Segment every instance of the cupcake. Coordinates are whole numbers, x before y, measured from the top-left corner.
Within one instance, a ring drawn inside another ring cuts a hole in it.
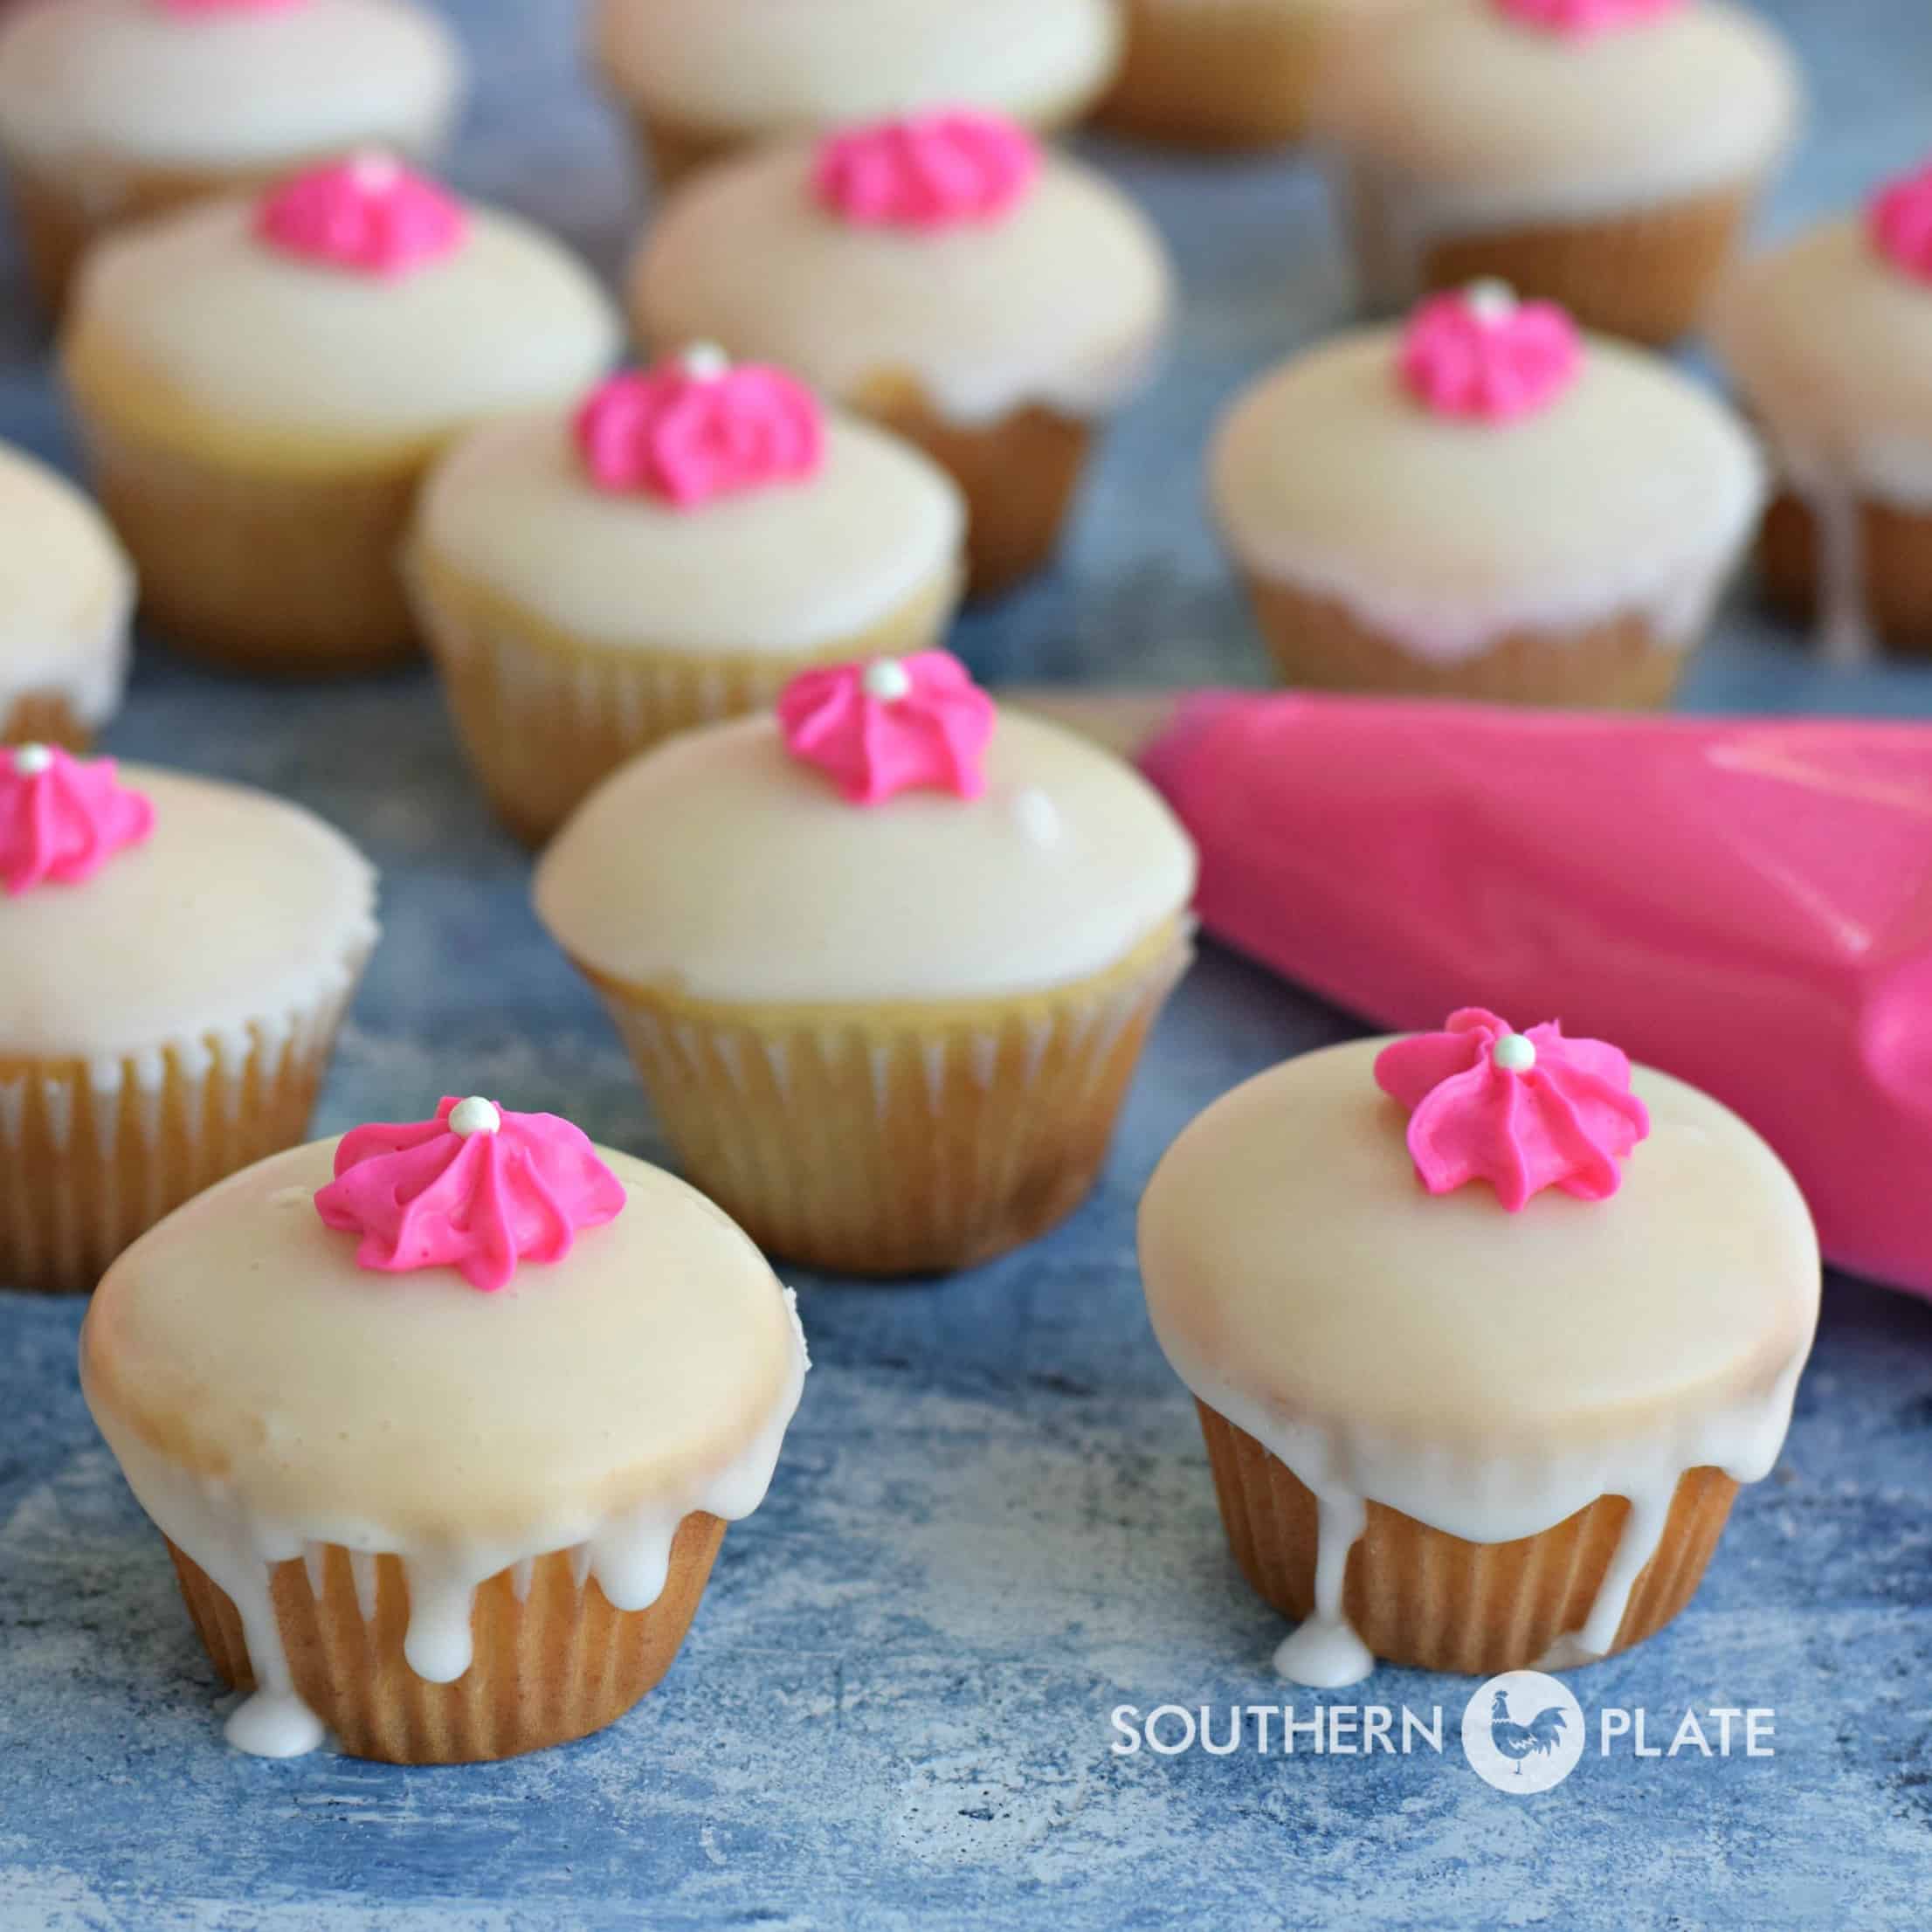
[[[1763,186],[1791,142],[1799,114],[1799,86],[1792,57],[1766,22],[1725,0],[1435,0],[1363,23],[1326,66],[1313,112],[1319,136],[1335,155],[1363,294],[1376,307],[1400,307],[1419,293],[1492,276],[1568,307],[1585,326],[1659,345],[1693,328]]]
[[[304,810],[252,790],[29,744],[0,755],[0,1285],[84,1291],[128,1243],[186,1198],[238,1168],[302,1138],[340,1019],[376,941],[373,872],[346,839]]]
[[[1213,512],[1284,677],[1299,686],[1593,706],[1655,706],[1668,698],[1755,524],[1762,502],[1761,466],[1749,436],[1717,400],[1648,352],[1579,333],[1554,304],[1517,301],[1499,284],[1427,300],[1405,327],[1355,330],[1291,360],[1243,394],[1220,424],[1209,458]]]
[[[767,0],[595,0],[590,26],[594,59],[608,89],[634,122],[660,185],[751,141],[824,132],[840,124],[953,101],[996,111],[1045,131],[1079,121],[1107,82],[1119,58],[1121,33],[1114,0],[817,0],[811,6],[771,6]]]
[[[1781,602],[1817,621],[1828,649],[1839,656],[1859,656],[1876,639],[1917,653],[1932,651],[1932,167],[1886,186],[1863,213],[1825,223],[1741,269],[1721,292],[1712,334],[1753,417],[1765,429],[1776,459],[1780,491],[1766,518],[1759,560],[1767,586]]]
[[[30,268],[43,299],[57,305],[89,240],[114,224],[214,193],[259,185],[298,168],[373,145],[424,159],[440,147],[458,109],[463,76],[456,41],[432,11],[405,0],[31,0],[0,21],[0,143]]]
[[[134,585],[133,569],[108,526],[92,503],[60,477],[23,452],[0,443],[0,744],[44,741],[80,752],[119,706],[127,673]]]
[[[550,933],[604,997],[637,1063],[680,1163],[769,1252],[840,1273],[892,1276],[945,1271],[988,1259],[1042,1233],[1077,1206],[1092,1186],[1146,1032],[1188,958],[1195,853],[1166,806],[1131,768],[1053,726],[995,707],[950,656],[928,652],[802,673],[770,713],[674,735],[607,780],[562,830],[537,867],[535,907]]]
[[[241,669],[310,673],[366,669],[407,655],[414,638],[397,559],[421,476],[457,433],[489,417],[574,398],[609,365],[619,342],[619,322],[586,269],[521,219],[466,204],[388,158],[371,155],[300,175],[255,197],[231,197],[179,211],[109,238],[88,258],[62,339],[62,361],[102,500],[140,567],[147,614],[182,648]]]
[[[1518,1035],[1490,1012],[1465,1010],[1439,1033],[1334,1046],[1287,1063],[1234,1090],[1190,1124],[1160,1164],[1141,1207],[1140,1252],[1150,1309],[1163,1349],[1197,1397],[1225,1521],[1239,1564],[1258,1593],[1301,1624],[1274,1658],[1283,1676],[1326,1688],[1358,1681],[1377,1660],[1480,1675],[1585,1663],[1644,1639],[1687,1604],[1715,1547],[1739,1484],[1766,1476],[1778,1455],[1818,1313],[1821,1269],[1816,1236],[1795,1183],[1761,1139],[1701,1092],[1550,1025]]]
[[[673,197],[638,255],[630,283],[633,318],[643,338],[663,350],[710,340],[733,356],[786,366],[833,400],[875,417],[921,446],[956,477],[968,500],[970,588],[982,594],[1003,589],[1038,569],[1053,549],[1095,427],[1148,381],[1171,306],[1170,277],[1159,238],[1131,204],[1092,169],[1039,148],[1021,128],[989,114],[948,111],[768,149],[708,171]]]
[[[765,1494],[807,1365],[790,1301],[749,1240],[708,1202],[663,1171],[591,1143],[568,1121],[469,1097],[416,1124],[371,1126],[263,1161],[192,1201],[130,1248],[101,1283],[81,1333],[81,1381],[91,1410],[139,1501],[165,1536],[190,1614],[222,1677],[252,1694],[226,1720],[229,1742],[259,1756],[293,1756],[332,1734],[347,1754],[411,1764],[497,1759],[583,1736],[618,1718],[662,1678],[681,1646],[728,1522],[750,1515]]]
[[[612,377],[576,409],[538,411],[477,429],[441,462],[424,492],[409,556],[418,610],[470,760],[505,820],[525,838],[541,841],[618,765],[673,730],[769,706],[792,675],[815,663],[919,652],[940,638],[958,597],[965,510],[948,475],[890,434],[831,411],[782,369],[728,363],[706,346],[651,369]]]

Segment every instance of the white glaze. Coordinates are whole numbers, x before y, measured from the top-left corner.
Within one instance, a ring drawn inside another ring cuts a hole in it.
[[[1218,429],[1209,456],[1211,498],[1225,541],[1247,572],[1342,602],[1357,619],[1425,659],[1450,663],[1476,655],[1514,630],[1561,635],[1629,611],[1643,613],[1659,641],[1688,647],[1703,631],[1713,604],[1755,527],[1763,500],[1763,466],[1744,426],[1715,398],[1655,355],[1601,337],[1588,336],[1582,376],[1554,405],[1504,424],[1436,415],[1409,394],[1397,379],[1397,331],[1375,328],[1349,333],[1288,362],[1240,397]]]
[[[983,424],[1033,404],[1077,417],[1106,416],[1145,383],[1158,355],[1173,301],[1171,278],[1162,242],[1135,206],[1091,168],[1048,152],[1037,186],[1017,208],[997,220],[928,233],[848,224],[818,208],[810,194],[811,148],[790,143],[718,165],[680,190],[645,240],[629,278],[632,314],[645,341],[665,351],[693,339],[715,339],[736,359],[778,362],[831,397],[851,402],[879,376],[911,376],[937,411],[961,423]]]
[[[133,568],[100,511],[65,480],[23,452],[0,444],[0,725],[18,700],[31,696],[63,697],[83,724],[99,727],[118,707],[127,672],[135,583]]]
[[[610,365],[622,338],[618,317],[587,268],[541,231],[515,216],[471,206],[469,234],[452,254],[393,279],[305,262],[255,238],[252,197],[206,204],[110,237],[87,257],[61,344],[67,378],[92,406],[162,441],[266,460],[328,462],[426,452],[472,423],[499,413],[574,399]]]
[[[250,169],[372,142],[424,154],[439,145],[459,104],[462,59],[453,36],[431,10],[398,0],[311,0],[291,9],[228,11],[185,19],[147,0],[35,0],[13,10],[0,31],[0,142],[41,162],[96,170],[104,190],[120,167]]]
[[[588,478],[566,411],[550,411],[485,426],[464,439],[434,471],[422,498],[413,541],[421,552],[566,634],[612,647],[794,653],[863,634],[955,570],[964,535],[965,507],[952,480],[918,452],[881,431],[836,413],[826,423],[825,463],[815,476],[679,509],[646,493],[603,492]]]
[[[543,854],[535,881],[536,909],[555,938],[580,965],[629,985],[677,988],[695,997],[726,1001],[831,1003],[969,998],[1023,993],[1072,983],[1116,964],[1189,905],[1196,877],[1193,847],[1164,804],[1132,768],[1066,732],[1018,713],[1002,712],[988,753],[985,795],[970,802],[938,790],[906,791],[877,808],[848,804],[825,773],[790,756],[770,717],[756,717],[680,735],[633,762],[594,793]],[[1052,808],[1054,836],[1038,837],[1041,804],[1018,802],[1038,797]]]
[[[230,1742],[260,1755],[291,1756],[321,1742],[321,1726],[294,1692],[269,1594],[273,1564],[306,1559],[314,1577],[324,1543],[351,1549],[362,1615],[375,1614],[376,1555],[399,1556],[410,1590],[405,1659],[427,1682],[453,1682],[469,1667],[473,1590],[500,1571],[525,1577],[536,1556],[564,1551],[618,1610],[646,1609],[662,1592],[677,1527],[693,1511],[741,1520],[762,1501],[809,1364],[794,1306],[749,1242],[713,1204],[673,1177],[622,1154],[599,1149],[631,1197],[616,1222],[579,1234],[570,1256],[555,1266],[526,1263],[503,1294],[481,1294],[448,1268],[383,1276],[356,1266],[354,1238],[323,1227],[312,1196],[331,1176],[334,1142],[278,1155],[197,1197],[128,1250],[97,1291],[82,1337],[82,1382],[91,1408],[144,1509],[235,1603],[259,1688],[229,1720]]]
[[[1112,0],[816,0],[809,6],[773,6],[769,0],[599,0],[591,24],[592,42],[616,87],[642,107],[710,133],[746,135],[804,130],[926,107],[962,104],[997,109],[1024,120],[1058,120],[1076,108],[1109,78],[1118,55],[1120,30]]]
[[[1161,1163],[1142,1204],[1139,1239],[1151,1316],[1168,1359],[1199,1398],[1270,1448],[1318,1498],[1321,1531],[1315,1613],[1277,1660],[1303,1682],[1351,1682],[1367,1657],[1342,1616],[1342,1577],[1370,1501],[1471,1542],[1505,1542],[1543,1532],[1606,1494],[1632,1502],[1616,1557],[1566,1654],[1578,1659],[1608,1649],[1685,1472],[1710,1465],[1746,1483],[1774,1466],[1816,1320],[1820,1275],[1816,1239],[1796,1184],[1760,1139],[1715,1101],[1669,1077],[1639,1067],[1633,1086],[1652,1112],[1653,1132],[1625,1163],[1622,1189],[1604,1203],[1546,1191],[1511,1217],[1480,1183],[1432,1197],[1418,1181],[1405,1144],[1406,1115],[1373,1084],[1374,1039],[1308,1054],[1241,1087],[1191,1124]]]

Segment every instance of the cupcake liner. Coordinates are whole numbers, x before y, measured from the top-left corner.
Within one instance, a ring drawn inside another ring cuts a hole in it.
[[[1655,708],[1668,703],[1690,655],[1688,647],[1660,642],[1646,616],[1629,611],[1581,629],[1562,632],[1512,631],[1476,656],[1452,662],[1434,663],[1358,622],[1342,604],[1277,581],[1249,576],[1246,583],[1260,629],[1283,679],[1292,686],[1319,689],[1446,697],[1597,708]]]
[[[231,1032],[103,1060],[40,1059],[0,1053],[0,1282],[11,1288],[66,1293],[89,1291],[123,1248],[176,1206],[231,1173],[303,1140],[339,1024],[364,963],[357,957],[322,1003],[282,1023],[255,1020]]]
[[[9,701],[0,693],[0,744],[10,745],[38,742],[59,746],[77,756],[88,751],[93,741],[93,728],[79,714],[69,698],[63,693],[31,692],[19,694]]]
[[[409,1596],[403,1563],[396,1556],[354,1554],[341,1545],[311,1544],[304,1558],[276,1565],[271,1594],[294,1687],[349,1755],[410,1765],[496,1760],[576,1739],[607,1726],[633,1706],[666,1675],[690,1626],[727,1526],[717,1516],[694,1512],[678,1528],[663,1593],[646,1611],[618,1611],[562,1551],[490,1577],[476,1592],[471,1614],[474,1661],[455,1683],[432,1685],[416,1675],[404,1659]],[[169,1542],[182,1591],[198,1632],[222,1678],[238,1689],[255,1683],[240,1618],[231,1598],[179,1548]]]
[[[872,1008],[711,1005],[592,978],[607,1002],[686,1174],[769,1252],[826,1272],[891,1277],[947,1271],[984,1260],[1036,1238],[1072,1211],[1089,1191],[1107,1151],[1117,1112],[1150,1025],[1191,955],[1186,925],[1175,919],[1111,970],[1051,992],[980,1001]]]
[[[1621,1497],[1604,1496],[1542,1534],[1496,1544],[1473,1544],[1374,1501],[1368,1502],[1366,1530],[1349,1558],[1342,1599],[1346,1619],[1377,1658],[1400,1666],[1488,1677],[1508,1670],[1562,1666],[1562,1639],[1581,1629],[1616,1548],[1630,1505]],[[1237,1561],[1257,1594],[1297,1621],[1313,1611],[1319,1508],[1314,1494],[1258,1440],[1203,1402],[1197,1404],[1225,1525]],[[1658,1549],[1638,1577],[1611,1649],[1622,1650],[1656,1632],[1689,1602],[1719,1540],[1739,1485],[1714,1467],[1700,1467],[1681,1476]]]
[[[541,844],[605,776],[631,757],[676,730],[766,708],[795,674],[813,665],[927,649],[941,637],[958,593],[951,573],[935,581],[870,630],[801,652],[699,652],[602,645],[568,635],[418,549],[408,572],[419,618],[468,761],[500,817],[525,841]]]
[[[1871,631],[1894,649],[1915,654],[1932,654],[1932,516],[1867,499],[1856,502],[1861,602]],[[1788,492],[1775,499],[1763,524],[1758,551],[1758,566],[1766,591],[1776,602],[1809,622],[1819,618],[1821,603],[1820,550],[1816,514],[1804,500]]]

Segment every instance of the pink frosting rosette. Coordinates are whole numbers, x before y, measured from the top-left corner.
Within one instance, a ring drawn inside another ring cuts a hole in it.
[[[858,805],[880,805],[906,790],[934,788],[968,800],[980,797],[985,790],[984,756],[996,723],[995,707],[960,660],[937,649],[898,659],[882,659],[804,672],[787,685],[777,703],[783,744],[793,757],[828,772],[845,797]]]
[[[93,876],[119,852],[148,838],[155,825],[155,811],[147,797],[121,784],[113,759],[78,760],[59,747],[31,744],[0,752],[0,884],[10,896],[42,886],[79,884]]]
[[[1569,38],[1584,38],[1614,30],[1641,25],[1681,10],[1687,0],[1492,0],[1496,9],[1509,18]]]
[[[1583,369],[1583,340],[1566,310],[1542,300],[1520,303],[1505,284],[1480,282],[1465,290],[1435,295],[1418,305],[1403,334],[1398,354],[1399,377],[1409,392],[1435,414],[1501,424],[1520,419],[1549,407],[1572,386]]]
[[[1648,1111],[1631,1090],[1631,1065],[1622,1051],[1600,1040],[1566,1038],[1556,1022],[1517,1034],[1498,1015],[1472,1007],[1452,1013],[1443,1032],[1417,1035],[1389,1045],[1377,1059],[1374,1076],[1382,1089],[1411,1111],[1406,1144],[1428,1192],[1439,1196],[1478,1180],[1488,1180],[1505,1210],[1519,1212],[1536,1193],[1553,1187],[1579,1198],[1599,1201],[1616,1194],[1624,1178],[1619,1163],[1651,1132]]]
[[[1026,128],[1000,115],[976,109],[955,108],[907,116],[832,134],[819,147],[812,174],[812,190],[821,206],[851,224],[936,231],[967,224],[992,223],[1008,215],[1025,199],[1039,174],[1039,146]]]
[[[308,0],[153,0],[163,11],[185,17],[214,17],[224,14],[288,11],[308,3]]]
[[[278,251],[300,259],[376,278],[396,279],[444,259],[462,245],[469,222],[463,204],[440,186],[387,155],[371,154],[331,162],[300,173],[267,191],[257,206],[257,236]]]
[[[1867,212],[1867,227],[1873,245],[1883,257],[1919,280],[1932,281],[1932,162],[1887,184],[1874,196]]]
[[[555,1264],[569,1254],[577,1233],[613,1221],[627,1204],[625,1190],[579,1128],[554,1114],[508,1113],[484,1098],[444,1098],[434,1119],[412,1124],[370,1124],[345,1135],[335,1153],[333,1181],[314,1197],[318,1215],[329,1228],[361,1237],[355,1259],[365,1270],[397,1273],[453,1266],[473,1287],[493,1294],[509,1285],[521,1261]]]

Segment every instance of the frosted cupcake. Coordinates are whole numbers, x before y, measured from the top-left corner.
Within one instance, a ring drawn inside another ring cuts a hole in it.
[[[591,1143],[569,1122],[470,1097],[410,1125],[369,1127],[268,1159],[197,1198],[131,1248],[100,1285],[81,1335],[81,1377],[89,1406],[141,1502],[165,1535],[197,1628],[224,1679],[252,1694],[226,1721],[230,1742],[259,1756],[292,1756],[333,1735],[348,1754],[413,1764],[499,1758],[576,1738],[612,1722],[656,1684],[676,1657],[728,1522],[752,1513],[766,1492],[807,1364],[788,1297],[749,1242],[712,1204],[662,1171]]]
[[[0,743],[48,742],[74,751],[86,750],[94,733],[119,707],[126,676],[135,585],[131,564],[94,506],[62,478],[24,453],[0,444]]]
[[[140,568],[147,613],[182,648],[245,669],[313,673],[368,668],[407,655],[414,638],[397,559],[421,477],[441,448],[475,423],[507,411],[573,400],[609,365],[620,340],[619,322],[586,268],[521,218],[466,204],[386,157],[367,156],[302,174],[255,198],[230,198],[185,210],[108,238],[88,259],[61,342],[62,360],[102,500]]]
[[[1749,410],[1772,442],[1782,492],[1767,516],[1760,561],[1766,584],[1780,601],[1817,619],[1828,649],[1855,657],[1876,638],[1917,652],[1932,650],[1932,168],[1887,184],[1864,212],[1825,223],[1742,268],[1721,294],[1712,334]]]
[[[793,674],[814,663],[915,652],[937,641],[958,599],[965,510],[949,479],[907,444],[823,405],[801,383],[770,366],[730,366],[716,350],[699,347],[649,371],[613,377],[576,409],[526,415],[478,430],[445,459],[425,488],[410,551],[421,618],[471,761],[505,819],[525,838],[543,838],[616,766],[673,730],[767,707]]]
[[[1649,353],[1579,333],[1553,304],[1517,304],[1506,287],[1484,285],[1425,301],[1405,328],[1356,330],[1293,359],[1242,396],[1219,425],[1209,458],[1214,514],[1284,677],[1300,686],[1597,706],[1654,706],[1667,699],[1755,526],[1763,497],[1760,463],[1747,431],[1716,399]]]
[[[254,790],[146,768],[73,759],[58,748],[26,744],[0,757],[0,1286],[64,1290],[89,1289],[122,1247],[184,1199],[238,1168],[301,1138],[342,1014],[376,940],[373,872],[345,838],[305,811]]]
[[[1326,67],[1314,111],[1318,135],[1337,155],[1363,292],[1376,307],[1399,307],[1423,292],[1492,276],[1568,307],[1585,326],[1653,343],[1669,342],[1694,327],[1763,185],[1791,141],[1801,107],[1797,70],[1788,50],[1766,22],[1725,0],[1438,0],[1364,23]]]
[[[424,159],[439,148],[459,107],[463,76],[456,41],[432,11],[405,0],[31,0],[0,19],[0,141],[31,271],[45,300],[57,304],[87,242],[110,226],[210,194],[259,185],[302,166],[374,145]]]
[[[602,994],[631,1050],[681,1165],[770,1252],[835,1272],[887,1276],[942,1271],[987,1259],[1043,1232],[1077,1206],[1093,1183],[1145,1034],[1188,956],[1195,854],[1185,835],[1151,789],[1126,764],[1050,725],[995,708],[949,656],[934,652],[804,673],[769,714],[680,735],[622,769],[567,824],[538,866],[535,900],[543,923]]]
[[[590,28],[595,59],[608,88],[632,118],[661,184],[750,141],[821,132],[844,123],[950,101],[994,110],[1042,129],[1061,128],[1080,119],[1112,76],[1121,45],[1114,0],[817,0],[810,6],[772,7],[762,0],[596,0]]]
[[[1816,1237],[1796,1183],[1757,1135],[1704,1094],[1549,1025],[1517,1035],[1493,1014],[1467,1009],[1444,1032],[1332,1047],[1287,1063],[1227,1094],[1187,1128],[1158,1168],[1142,1206],[1139,1245],[1150,1312],[1167,1356],[1197,1396],[1225,1521],[1240,1566],[1259,1594],[1301,1623],[1274,1661],[1294,1681],[1335,1687],[1365,1677],[1376,1660],[1480,1675],[1584,1663],[1643,1640],[1685,1607],[1714,1551],[1739,1484],[1763,1478],[1776,1463],[1817,1319],[1821,1271]]]
[[[1093,169],[1038,148],[1022,128],[990,114],[944,112],[762,151],[710,171],[674,197],[638,255],[630,282],[632,315],[641,336],[662,350],[712,340],[735,358],[778,362],[834,400],[875,417],[919,444],[956,478],[968,500],[971,588],[981,594],[1005,588],[1038,568],[1053,550],[1095,427],[1143,387],[1157,355],[1170,307],[1170,277],[1159,238],[1130,203]]]

